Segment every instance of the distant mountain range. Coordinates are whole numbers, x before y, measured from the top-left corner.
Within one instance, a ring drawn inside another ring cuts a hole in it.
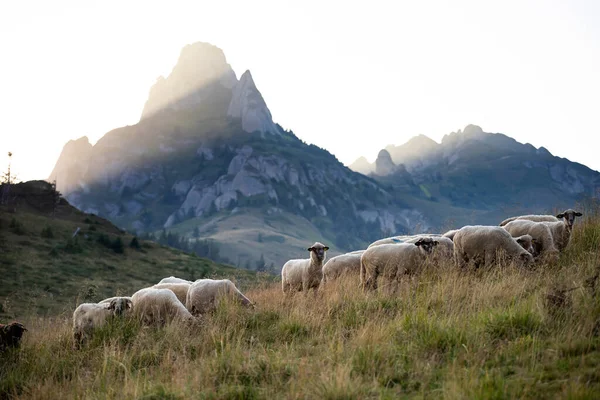
[[[411,187],[427,198],[449,203],[455,206],[477,209],[486,209],[513,204],[524,209],[541,210],[569,205],[588,197],[597,197],[600,189],[600,174],[583,165],[553,155],[543,147],[537,149],[529,144],[523,144],[503,134],[486,133],[478,126],[468,125],[464,130],[448,134],[438,143],[423,135],[414,137],[401,146],[390,145],[381,151],[373,164],[368,163],[364,158],[360,158],[350,165],[351,169],[373,177],[379,181],[402,187]]]
[[[460,223],[493,222],[510,213],[536,211],[569,205],[595,193],[600,184],[600,174],[581,165],[554,157],[544,149],[521,144],[504,135],[484,133],[479,127],[472,126],[446,136],[441,145],[421,135],[400,146],[387,146],[372,165],[362,158],[347,168],[326,150],[305,143],[273,122],[272,116],[249,71],[237,79],[221,50],[205,42],[185,46],[169,77],[159,79],[151,89],[139,123],[109,131],[93,147],[85,137],[67,143],[49,177],[72,204],[84,211],[106,217],[121,227],[139,232],[159,232],[164,229],[188,236],[214,240],[232,264],[245,265],[260,259],[281,266],[288,258],[305,256],[306,245],[318,240],[330,245],[332,255],[339,251],[363,248],[371,241],[390,234],[443,229]]]

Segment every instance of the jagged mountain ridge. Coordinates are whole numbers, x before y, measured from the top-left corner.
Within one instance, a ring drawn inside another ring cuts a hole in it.
[[[122,227],[138,231],[157,231],[164,228],[188,235],[198,226],[202,237],[221,241],[233,255],[232,260],[256,257],[262,254],[248,254],[248,241],[261,250],[266,261],[280,263],[291,253],[280,250],[287,247],[301,248],[317,240],[327,241],[335,248],[346,249],[357,248],[382,235],[428,228],[428,224],[423,215],[395,200],[393,195],[375,181],[346,168],[329,152],[305,143],[273,122],[271,114],[248,70],[237,81],[221,51],[210,45],[202,43],[185,47],[170,75],[158,81],[151,90],[139,123],[110,131],[93,146],[84,138],[67,143],[50,177],[57,180],[57,187],[77,208],[108,218]],[[242,221],[244,215],[252,216],[256,222],[251,241],[241,236],[234,245],[226,242],[246,228],[240,224],[225,221]],[[200,71],[209,70],[208,78],[188,77],[194,68]],[[272,238],[280,249],[270,247],[261,238]],[[296,231],[283,220],[305,227],[302,231]],[[197,68],[203,61],[205,51],[210,67]],[[190,88],[183,85],[190,78]],[[226,235],[219,229],[229,229]]]
[[[440,144],[421,134],[400,146],[389,145],[381,151],[375,163],[369,164],[360,159],[349,168],[368,173],[382,182],[394,185],[413,184],[417,194],[438,201],[446,201],[454,206],[479,209],[489,209],[510,204],[520,204],[522,209],[538,210],[571,205],[588,197],[597,197],[600,186],[600,174],[580,164],[554,156],[543,147],[537,149],[530,144],[523,144],[505,135],[484,132],[479,126],[469,125],[464,129],[445,135]]]

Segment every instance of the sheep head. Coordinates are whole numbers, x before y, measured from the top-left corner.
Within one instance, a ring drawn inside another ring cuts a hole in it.
[[[524,252],[526,253],[521,253],[519,256],[519,261],[522,265],[526,266],[530,265],[534,263],[534,259],[533,255],[529,252]]]
[[[325,247],[322,243],[316,242],[312,246],[307,249],[311,254],[311,258],[315,258],[317,262],[322,262],[325,258],[325,252],[330,249],[326,245]]]
[[[425,253],[430,254],[433,252],[434,247],[438,245],[438,241],[428,237],[426,238],[422,238],[415,242],[415,246],[419,247],[425,251]]]
[[[564,221],[569,228],[570,229],[573,227],[575,220],[576,217],[581,217],[583,214],[580,212],[576,211],[572,209],[568,209],[559,214],[556,215],[556,218],[560,219],[564,219]]]
[[[24,325],[18,322],[13,322],[2,326],[2,335],[6,341],[7,346],[15,347],[19,346],[20,341],[24,332],[27,330]]]
[[[531,235],[526,234],[515,238],[518,244],[526,250],[533,255],[535,254],[534,243],[535,243],[535,239],[531,237]]]
[[[111,301],[108,307],[108,309],[112,311],[116,315],[121,315],[125,312],[131,309],[133,306],[131,299],[120,297],[122,298],[116,298],[112,300]]]

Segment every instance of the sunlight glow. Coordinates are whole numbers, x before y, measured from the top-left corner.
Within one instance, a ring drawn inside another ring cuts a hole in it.
[[[203,40],[221,48],[238,76],[249,68],[276,122],[293,131],[304,141],[326,148],[347,165],[362,155],[373,161],[378,151],[388,144],[400,144],[420,133],[439,141],[443,135],[472,123],[490,132],[502,132],[522,142],[546,147],[554,154],[600,169],[597,152],[600,129],[600,26],[600,3],[592,1],[457,1],[291,2],[269,1],[167,1],[90,2],[61,0],[53,1],[4,2],[0,6],[0,47],[3,56],[0,65],[0,166],[3,170],[8,150],[13,152],[13,172],[22,180],[47,178],[66,141],[87,135],[92,143],[114,128],[137,123],[151,86],[159,75],[169,74],[183,45]]]

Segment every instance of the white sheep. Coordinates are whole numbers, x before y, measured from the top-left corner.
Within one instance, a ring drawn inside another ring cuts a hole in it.
[[[186,303],[186,308],[194,315],[199,315],[213,311],[217,308],[220,301],[226,297],[245,306],[254,307],[253,303],[239,291],[235,284],[228,279],[215,280],[211,279],[199,279],[192,284],[187,294]]]
[[[377,289],[377,278],[382,275],[388,284],[393,284],[399,281],[402,276],[406,274],[412,274],[418,271],[426,261],[428,256],[432,253],[434,248],[438,244],[437,237],[435,240],[429,237],[419,239],[416,243],[383,244],[369,248],[361,255],[360,283],[364,291],[373,290]]]
[[[126,315],[132,308],[133,304],[130,298],[122,297],[116,297],[118,298],[107,299],[100,303],[84,303],[79,305],[75,310],[73,314],[73,332],[75,347],[79,347],[84,342],[94,330],[103,326],[110,317]]]
[[[454,235],[455,235],[457,231],[458,233],[458,229],[452,229],[454,230],[450,230],[443,234],[442,235],[442,236],[450,239],[451,240],[453,240]]]
[[[358,276],[360,273],[360,259],[365,250],[360,250],[336,256],[328,260],[322,267],[322,278],[321,285],[323,285],[329,281],[334,280],[343,275],[354,275]]]
[[[527,220],[535,222],[557,222],[564,218],[564,221],[572,227],[574,223],[576,217],[582,216],[582,213],[576,211],[572,209],[568,209],[560,213],[555,216],[551,215],[528,215],[511,217],[504,220],[498,226],[504,226],[511,222],[515,220]]]
[[[144,324],[163,324],[174,320],[181,321],[190,321],[195,320],[193,316],[179,300],[172,290],[166,289],[158,289],[150,287],[141,289],[132,295],[133,307],[134,313]]]
[[[496,263],[499,252],[503,252],[509,258],[521,264],[528,264],[533,262],[533,256],[518,243],[506,230],[501,227],[495,226],[466,226],[458,230],[454,236],[454,255],[455,261],[458,266],[463,266],[472,261],[477,266],[482,264],[489,266]]]
[[[190,284],[194,282],[187,280],[179,278],[172,276],[171,276],[161,279],[161,281],[157,283],[159,284],[163,284],[178,283],[185,283]]]
[[[322,269],[323,263],[326,257],[326,251],[330,248],[318,242],[317,242],[307,249],[310,253],[310,259],[295,259],[287,261],[284,265],[281,272],[282,280],[282,289],[284,293],[292,291],[307,291],[312,288],[318,289],[322,278]]]
[[[425,237],[441,237],[441,234],[431,233],[426,234],[408,235],[399,235],[381,239],[372,243],[367,247],[369,248],[385,244],[393,244],[406,243],[408,242],[413,243],[420,238]]]
[[[186,304],[186,299],[191,283],[161,283],[152,286],[152,288],[159,289],[166,289],[171,290],[182,304]]]
[[[568,245],[570,243],[572,231],[572,223],[571,225],[566,221],[552,222],[541,222],[549,228],[552,234],[554,245],[558,251],[563,251]]]
[[[537,254],[534,246],[535,242],[535,241],[531,235],[527,234],[516,237],[512,236],[521,246],[522,247],[527,251],[532,254],[535,258],[536,254]]]
[[[532,243],[534,250],[533,254],[537,257],[541,256],[550,260],[556,259],[559,252],[555,245],[551,228],[546,224],[549,222],[536,222],[528,220],[515,220],[510,222],[503,227],[507,232],[514,237],[518,237],[524,235],[530,235],[532,238]],[[557,224],[565,224],[559,221]]]

